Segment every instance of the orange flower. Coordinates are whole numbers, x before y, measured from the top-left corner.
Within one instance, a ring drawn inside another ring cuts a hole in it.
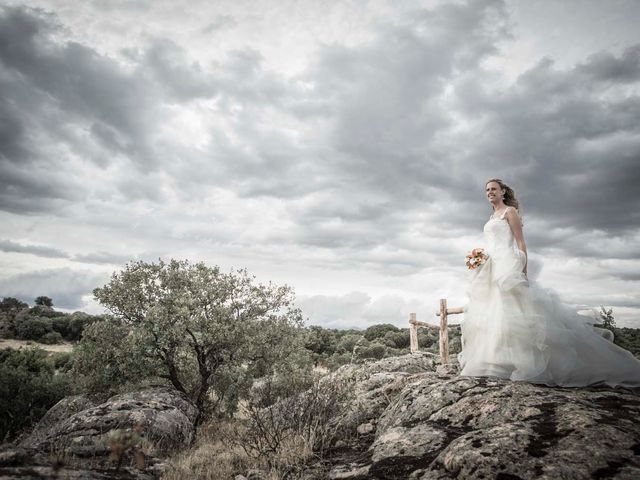
[[[474,269],[486,262],[489,256],[485,253],[483,248],[474,248],[466,257],[466,264],[469,269]]]

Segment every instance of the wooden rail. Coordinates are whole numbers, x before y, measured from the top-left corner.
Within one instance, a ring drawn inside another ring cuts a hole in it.
[[[417,352],[419,348],[417,332],[417,327],[423,327],[435,330],[439,330],[439,351],[442,364],[449,363],[448,329],[447,320],[448,315],[463,313],[463,308],[447,308],[447,303],[446,299],[440,299],[440,309],[435,315],[440,317],[440,326],[418,321],[417,322],[416,313],[410,313],[409,325],[410,333],[410,345],[411,353]]]

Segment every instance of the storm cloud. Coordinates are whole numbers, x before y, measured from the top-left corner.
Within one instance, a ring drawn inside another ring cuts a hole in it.
[[[372,322],[406,323],[407,309],[429,310],[441,295],[464,302],[463,255],[478,244],[490,208],[483,197],[484,180],[498,176],[514,187],[522,203],[528,247],[544,266],[540,280],[575,304],[584,305],[597,298],[624,311],[624,321],[637,323],[640,256],[640,37],[633,28],[640,16],[638,2],[618,2],[616,8],[597,2],[566,3],[581,11],[515,1],[421,2],[342,2],[320,8],[312,1],[297,9],[293,2],[194,2],[181,11],[168,2],[119,2],[106,7],[93,2],[80,12],[71,3],[40,0],[27,6],[16,2],[0,8],[0,220],[3,226],[0,259],[6,266],[0,296],[23,291],[32,274],[42,289],[82,265],[87,268],[71,290],[58,293],[67,305],[81,306],[94,281],[131,259],[178,257],[249,268],[263,278],[294,285],[312,323],[365,327]],[[539,29],[542,24],[555,34],[557,46]]]

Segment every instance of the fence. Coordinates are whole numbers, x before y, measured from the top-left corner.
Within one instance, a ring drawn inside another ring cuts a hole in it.
[[[449,363],[448,326],[448,315],[463,313],[463,308],[447,308],[447,299],[440,299],[440,309],[435,315],[440,317],[440,326],[432,324],[418,321],[416,317],[416,313],[410,313],[409,325],[410,335],[410,345],[411,353],[417,352],[419,348],[417,331],[418,327],[422,327],[435,330],[439,330],[439,351],[442,364]]]

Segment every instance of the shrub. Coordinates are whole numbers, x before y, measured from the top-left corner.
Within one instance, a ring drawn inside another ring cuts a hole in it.
[[[14,314],[18,312],[23,309],[28,308],[28,304],[25,303],[13,297],[5,297],[0,303],[0,312],[2,312]]]
[[[52,323],[51,319],[44,317],[33,317],[27,316],[22,318],[14,323],[14,329],[16,338],[26,340],[39,340],[47,334],[47,333],[52,332]]]
[[[363,359],[380,359],[385,356],[386,348],[384,345],[377,343],[373,343],[369,345],[360,349],[357,353],[358,358]]]
[[[43,305],[37,305],[28,309],[27,314],[32,317],[45,317],[49,318],[62,317],[67,315],[66,313],[59,311],[55,310],[51,307]]]
[[[57,344],[62,343],[63,339],[62,335],[58,332],[56,332],[52,331],[47,333],[40,338],[39,341],[44,344]]]
[[[85,328],[97,321],[104,319],[104,316],[96,316],[87,314],[83,312],[74,312],[74,313],[52,318],[52,326],[53,330],[60,333],[64,339],[71,341],[79,341]]]
[[[65,374],[55,374],[53,366],[46,358],[46,353],[39,349],[16,350],[6,349],[0,352],[0,440],[8,441],[13,439],[25,428],[36,422],[56,403],[65,396],[72,393],[72,385],[70,377]]]
[[[408,329],[404,329],[396,332],[392,331],[387,331],[384,335],[380,342],[392,348],[399,348],[397,349],[408,348],[410,345],[410,338]]]
[[[335,370],[341,366],[351,363],[352,359],[352,355],[349,353],[335,353],[327,359],[326,364],[327,368],[331,370]]]
[[[334,353],[336,347],[336,343],[335,333],[331,330],[325,329],[319,326],[311,326],[307,329],[304,344],[305,348],[318,355],[318,356],[325,355],[330,355]]]
[[[377,324],[369,327],[365,330],[364,335],[367,340],[372,341],[384,337],[387,332],[398,332],[399,328],[391,324]]]
[[[50,360],[56,370],[63,372],[68,372],[72,369],[74,360],[74,356],[72,352],[58,352],[51,355]]]
[[[284,375],[275,375],[267,377],[258,382],[253,389],[243,412],[248,419],[246,430],[242,436],[241,445],[249,456],[265,459],[271,469],[282,472],[283,478],[299,469],[313,452],[318,457],[322,458],[342,426],[338,420],[353,400],[355,396],[351,380],[346,378],[318,377],[309,376],[308,372],[300,373],[289,372]],[[297,454],[291,456],[292,450]]]
[[[345,353],[352,354],[356,346],[360,346],[368,344],[368,343],[362,334],[346,334],[339,340],[336,351],[339,353]]]

